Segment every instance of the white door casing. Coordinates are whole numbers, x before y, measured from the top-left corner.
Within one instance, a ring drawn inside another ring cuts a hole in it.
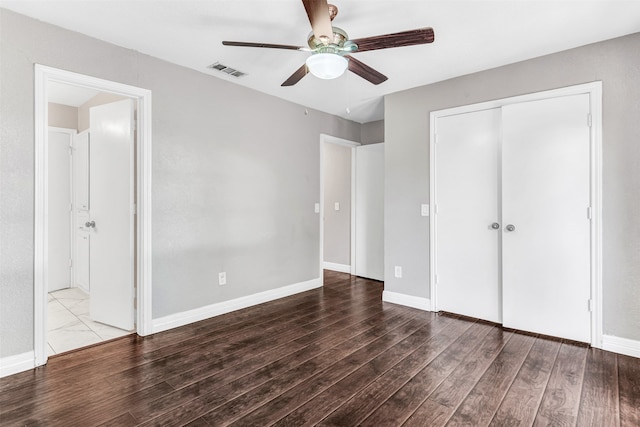
[[[49,216],[48,243],[49,258],[48,281],[48,292],[71,287],[71,263],[72,253],[71,236],[72,216],[71,177],[71,149],[75,130],[55,128],[48,128],[48,177],[47,181],[48,189],[48,212]]]
[[[91,291],[90,306],[90,316],[92,320],[127,330],[134,329],[134,194],[134,107],[131,99],[121,101],[90,108],[90,135],[91,133],[89,180],[90,220],[92,224],[90,234],[90,263],[89,271]]]
[[[503,233],[503,324],[508,327],[590,343],[590,222],[589,165],[590,159],[589,94],[582,94],[516,104],[503,107],[503,195],[502,199]],[[505,229],[510,226],[516,227],[513,231]]]
[[[500,224],[499,199],[499,141],[500,109],[489,109],[480,111],[443,117],[437,120],[437,137],[435,149],[436,163],[436,196],[437,212],[436,219],[437,252],[436,256],[438,309],[500,323],[502,319],[499,265],[499,229],[492,228],[492,224]]]
[[[359,276],[384,281],[384,143],[357,146],[355,150],[355,236],[355,274]]]
[[[143,336],[153,333],[152,317],[152,288],[151,225],[152,221],[151,208],[151,188],[152,114],[151,110],[152,94],[150,90],[41,65],[34,64],[35,124],[35,178],[34,201],[35,205],[34,236],[34,366],[44,365],[47,361],[46,326],[46,306],[48,296],[46,282],[49,255],[46,240],[48,229],[46,172],[47,166],[46,152],[48,113],[48,84],[54,82],[85,87],[132,98],[137,102],[136,184],[137,189],[136,198],[136,254],[135,258],[137,283],[136,298],[137,317],[136,332]]]

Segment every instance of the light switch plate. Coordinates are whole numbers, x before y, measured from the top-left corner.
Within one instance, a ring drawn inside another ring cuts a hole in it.
[[[428,215],[429,217],[429,204],[421,204],[421,216],[427,217]]]
[[[314,208],[314,212],[316,213],[320,213],[320,205],[319,203],[315,203]]]
[[[340,206],[339,202],[335,202],[334,205],[334,209],[335,211],[339,211],[340,210]]]

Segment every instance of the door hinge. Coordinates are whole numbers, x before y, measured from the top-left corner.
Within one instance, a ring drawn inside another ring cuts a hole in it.
[[[588,299],[587,304],[588,311],[591,312],[593,311],[592,303],[592,299]]]
[[[589,114],[587,116],[587,121],[588,127],[592,127],[592,116],[593,115]]]
[[[592,209],[591,207],[587,207],[587,217],[590,221],[592,218]]]
[[[436,285],[438,284],[438,276],[436,273],[434,276],[434,280]]]

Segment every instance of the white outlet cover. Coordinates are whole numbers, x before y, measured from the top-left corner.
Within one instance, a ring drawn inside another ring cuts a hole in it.
[[[219,285],[226,285],[226,272],[220,272],[219,275]]]
[[[335,202],[334,207],[335,211],[339,211],[340,210],[340,206],[339,202]]]
[[[429,216],[429,204],[421,204],[421,216],[425,216],[423,217]]]
[[[394,270],[394,274],[395,278],[402,278],[402,267],[400,266],[395,266]]]
[[[320,205],[319,203],[315,203],[314,208],[314,212],[316,213],[320,213]]]

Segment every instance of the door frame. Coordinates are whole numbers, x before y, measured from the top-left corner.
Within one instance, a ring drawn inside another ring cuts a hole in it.
[[[324,146],[325,143],[330,143],[347,147],[351,149],[351,180],[350,184],[351,188],[350,231],[350,269],[349,273],[355,275],[355,265],[354,261],[355,257],[355,196],[355,173],[356,147],[362,145],[361,143],[321,133],[319,146],[320,150],[320,189],[319,212],[319,278],[323,284],[324,245],[324,165],[325,161]]]
[[[603,327],[602,306],[603,299],[602,294],[602,81],[593,82],[506,98],[440,110],[430,112],[429,167],[430,186],[429,191],[430,210],[429,221],[430,249],[429,261],[430,269],[430,287],[431,311],[438,311],[437,305],[436,266],[437,221],[436,190],[435,174],[437,166],[435,155],[435,147],[437,139],[436,123],[438,118],[447,116],[503,107],[508,105],[558,97],[582,94],[590,94],[590,117],[584,119],[591,122],[590,135],[590,174],[589,178],[591,204],[590,209],[591,221],[590,225],[591,243],[590,247],[591,281],[590,285],[591,297],[590,302],[591,322],[591,347],[602,348]]]
[[[132,98],[137,102],[137,136],[135,170],[136,189],[135,208],[136,233],[135,237],[136,247],[135,259],[136,275],[135,291],[136,305],[136,332],[142,336],[152,333],[151,300],[152,295],[151,218],[151,149],[152,140],[151,91],[141,88],[42,65],[35,64],[34,92],[35,98],[35,192],[34,251],[34,342],[35,366],[43,365],[47,362],[46,339],[48,251],[47,247],[48,221],[47,203],[48,197],[46,181],[48,169],[47,153],[48,107],[48,84],[52,82],[84,87]]]

